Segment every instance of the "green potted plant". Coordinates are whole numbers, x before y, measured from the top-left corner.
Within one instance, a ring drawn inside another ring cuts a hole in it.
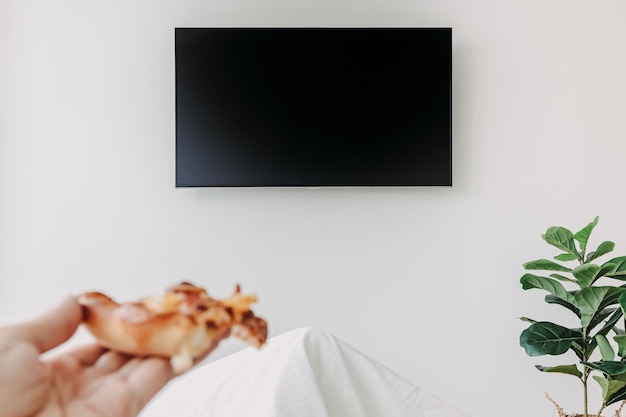
[[[603,263],[598,262],[599,258],[613,251],[616,244],[610,241],[601,242],[592,252],[588,250],[589,238],[598,221],[598,217],[576,233],[559,226],[549,227],[542,237],[547,243],[560,251],[552,260],[540,259],[522,264],[526,271],[545,271],[541,274],[527,273],[521,277],[520,282],[524,290],[535,289],[546,291],[545,302],[563,307],[573,314],[573,324],[565,325],[523,317],[523,321],[531,323],[520,335],[520,344],[529,356],[556,355],[569,355],[564,364],[553,366],[536,365],[537,370],[548,373],[558,373],[579,379],[582,385],[583,414],[574,414],[578,416],[600,416],[606,406],[626,400],[626,334],[624,328],[626,305],[626,256],[615,257]],[[600,407],[596,414],[589,414],[589,383],[598,383],[601,389]],[[548,396],[556,407],[561,417],[566,416],[561,407]],[[616,417],[620,414],[621,408],[616,411]]]

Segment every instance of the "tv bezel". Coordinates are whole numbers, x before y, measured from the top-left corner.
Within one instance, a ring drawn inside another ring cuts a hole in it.
[[[449,62],[448,71],[449,77],[448,100],[449,105],[448,116],[448,141],[447,148],[448,152],[447,165],[448,176],[447,180],[439,182],[427,182],[411,184],[373,184],[369,185],[361,184],[301,184],[294,183],[284,184],[230,184],[184,183],[179,180],[178,139],[178,92],[175,83],[176,104],[175,108],[176,138],[176,149],[175,164],[176,188],[317,188],[389,188],[432,187],[451,187],[453,183],[453,124],[452,111],[453,107],[452,84],[453,57],[452,50],[452,27],[324,27],[236,27],[175,27],[175,34],[181,30],[215,29],[232,30],[412,30],[425,31],[432,30],[449,32]],[[175,70],[177,67],[177,61],[175,56]],[[175,51],[177,43],[175,35]]]

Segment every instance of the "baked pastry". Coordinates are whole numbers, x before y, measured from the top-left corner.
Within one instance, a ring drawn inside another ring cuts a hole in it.
[[[267,324],[265,320],[254,315],[250,307],[257,299],[255,295],[243,295],[238,285],[232,295],[223,299],[215,299],[209,296],[206,290],[187,282],[182,282],[168,290],[163,294],[128,303],[117,303],[105,294],[98,292],[88,292],[79,296],[78,300],[83,309],[83,323],[101,346],[123,353],[134,355],[155,355],[169,357],[174,371],[179,373],[188,370],[197,360],[214,350],[222,340],[232,335],[260,348],[267,340]]]

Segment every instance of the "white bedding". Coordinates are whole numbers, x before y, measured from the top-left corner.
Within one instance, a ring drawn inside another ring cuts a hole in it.
[[[174,382],[145,409],[140,417],[408,417],[469,417],[444,401],[425,391],[339,339],[319,329],[304,328],[291,331],[270,339],[265,347],[260,350],[248,348],[198,368]]]

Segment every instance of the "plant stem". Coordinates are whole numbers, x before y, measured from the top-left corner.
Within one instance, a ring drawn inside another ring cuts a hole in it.
[[[587,381],[589,373],[587,369],[584,370],[583,382],[583,386],[584,412],[584,417],[588,417],[588,396]]]
[[[585,365],[583,368],[583,375],[582,379],[583,385],[584,414],[584,417],[588,417],[588,385],[587,383],[590,372],[589,368]],[[589,355],[586,354],[588,344],[587,341],[587,337],[588,335],[586,326],[583,329],[583,354],[584,362],[587,362],[589,359]]]

